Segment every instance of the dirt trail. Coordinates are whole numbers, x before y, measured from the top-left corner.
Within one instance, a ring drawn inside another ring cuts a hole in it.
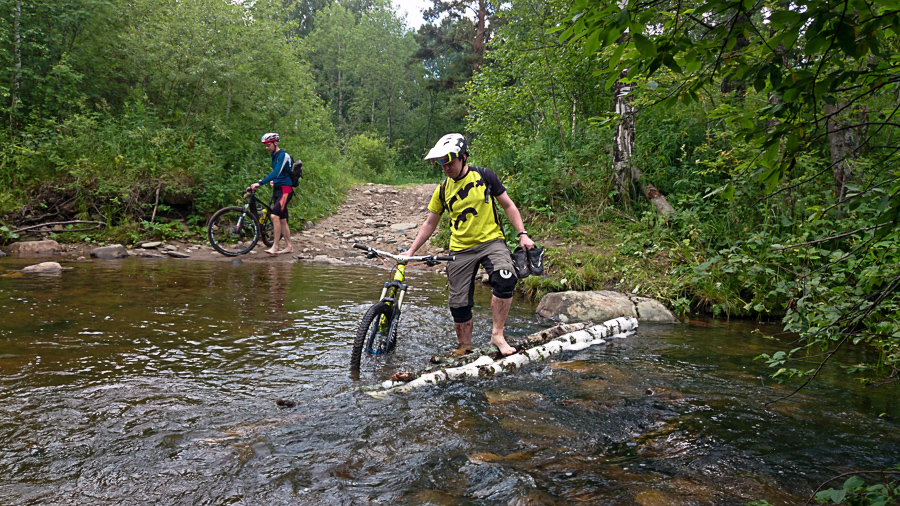
[[[428,215],[427,206],[436,185],[428,184],[409,186],[392,186],[369,184],[350,189],[344,203],[335,214],[315,224],[313,228],[294,235],[294,255],[297,259],[328,262],[332,263],[362,260],[360,251],[352,248],[353,243],[365,244],[382,250],[394,252],[398,246],[410,246],[419,228]],[[439,248],[426,244],[416,253],[420,255],[441,253]]]

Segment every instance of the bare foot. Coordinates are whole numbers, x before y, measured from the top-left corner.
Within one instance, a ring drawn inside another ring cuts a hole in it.
[[[516,349],[510,346],[506,341],[504,337],[494,338],[492,336],[491,344],[497,347],[500,352],[502,356],[507,356],[516,353]]]
[[[277,254],[280,254],[293,253],[293,249],[291,247],[290,249],[286,248],[277,252]]]
[[[278,253],[273,249],[266,249],[268,250],[264,250],[264,252],[269,254],[271,255],[275,255]]]

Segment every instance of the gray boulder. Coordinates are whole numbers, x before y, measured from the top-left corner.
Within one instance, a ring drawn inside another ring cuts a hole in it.
[[[37,264],[28,266],[22,269],[22,272],[31,273],[58,273],[62,271],[62,268],[60,264],[56,262],[45,262]]]
[[[623,294],[618,292],[604,290],[586,292],[570,291],[546,294],[541,300],[536,311],[540,316],[565,322],[578,321],[589,321],[600,322],[623,316],[636,317],[639,321],[650,322],[673,323],[677,321],[673,313],[660,302],[650,298]]]
[[[54,240],[42,240],[38,241],[26,241],[11,243],[7,249],[10,254],[41,255],[48,255],[58,253],[64,251],[64,247]]]
[[[119,244],[95,248],[90,251],[90,256],[99,259],[118,259],[127,257],[128,255],[126,248]]]

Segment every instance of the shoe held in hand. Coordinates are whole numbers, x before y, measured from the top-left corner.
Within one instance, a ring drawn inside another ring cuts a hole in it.
[[[520,246],[515,248],[512,254],[517,278],[521,280],[530,275],[530,271],[527,262],[527,252]]]
[[[527,250],[527,262],[529,271],[533,275],[542,275],[544,271],[543,259],[544,255],[544,247],[535,247]]]

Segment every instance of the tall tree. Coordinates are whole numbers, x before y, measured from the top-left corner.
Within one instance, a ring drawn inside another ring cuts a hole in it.
[[[452,21],[448,26],[447,22],[437,26],[432,24],[423,26],[419,32],[424,40],[440,40],[440,45],[467,44],[471,49],[473,71],[477,71],[484,59],[485,49],[490,40],[493,29],[492,22],[497,6],[488,0],[433,0],[433,6],[423,11],[424,18],[432,23],[443,16]],[[453,26],[453,30],[440,30],[439,27]]]
[[[355,72],[359,65],[361,56],[368,49],[360,43],[357,25],[351,12],[339,4],[333,4],[316,14],[316,29],[303,41],[301,52],[316,74],[320,93],[333,112],[336,127],[341,137],[346,141],[353,134],[356,124],[349,121],[348,111],[356,90]]]

